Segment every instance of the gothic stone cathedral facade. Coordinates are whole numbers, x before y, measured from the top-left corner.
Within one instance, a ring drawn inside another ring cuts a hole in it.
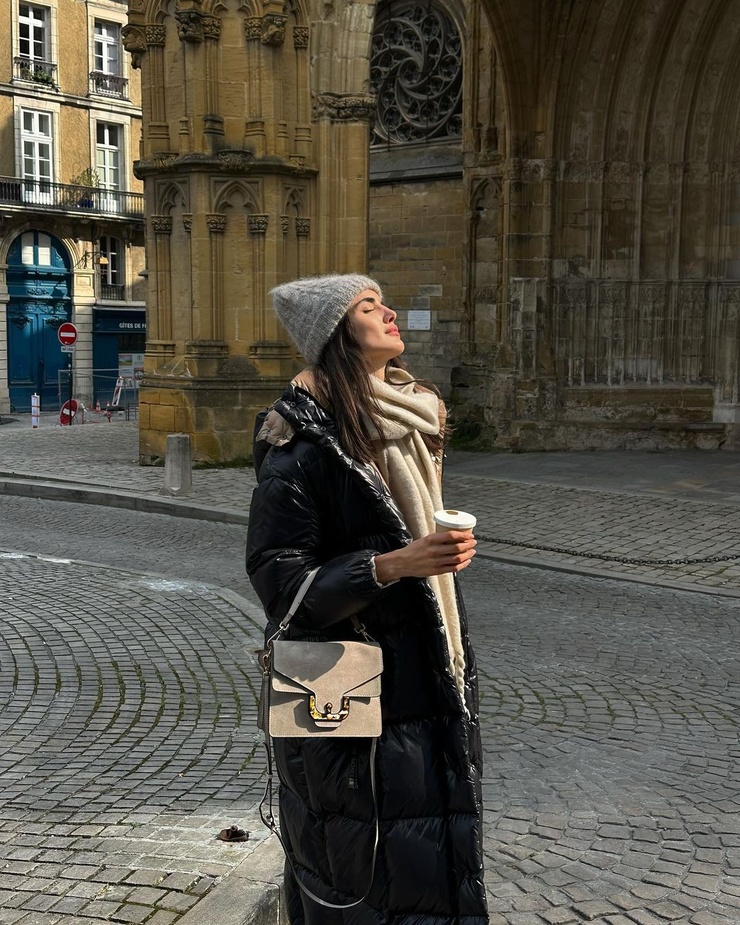
[[[740,79],[740,6],[730,0],[279,0],[131,0],[123,41],[142,77],[143,135],[136,175],[144,180],[147,218],[147,345],[141,397],[141,455],[144,462],[162,455],[167,432],[192,433],[197,459],[225,460],[248,456],[252,414],[273,398],[300,362],[273,316],[267,291],[280,281],[304,274],[366,270],[378,278],[400,319],[412,369],[435,380],[451,403],[459,438],[501,449],[738,447],[740,270]]]

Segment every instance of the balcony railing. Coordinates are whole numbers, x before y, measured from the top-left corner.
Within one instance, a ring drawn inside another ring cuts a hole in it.
[[[96,213],[124,218],[144,218],[144,194],[130,192],[56,183],[43,180],[32,180],[0,176],[0,203],[35,209],[71,211],[92,214]]]
[[[93,94],[124,99],[127,98],[128,79],[123,77],[99,71],[93,71],[89,73],[90,85],[90,93]]]
[[[125,289],[124,284],[113,284],[101,283],[100,288],[100,296],[101,300],[105,300],[124,301]]]
[[[57,64],[36,59],[33,59],[23,56],[14,57],[15,73],[15,77],[21,79],[31,81],[35,83],[45,85],[53,89],[57,89],[56,78]]]

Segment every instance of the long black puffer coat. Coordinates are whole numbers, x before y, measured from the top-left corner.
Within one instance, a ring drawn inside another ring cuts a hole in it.
[[[268,615],[267,635],[274,633],[308,570],[322,566],[291,625],[290,639],[358,639],[348,618],[356,613],[383,649],[382,693],[383,733],[378,745],[377,770],[381,828],[377,868],[368,900],[349,910],[333,911],[304,898],[286,864],[286,888],[291,925],[483,925],[488,922],[483,876],[481,838],[481,761],[476,670],[461,598],[459,606],[467,658],[466,689],[467,717],[448,665],[447,644],[436,600],[426,580],[407,578],[381,589],[373,577],[372,556],[401,547],[411,540],[397,508],[374,467],[356,462],[340,448],[333,419],[308,392],[291,385],[273,408],[289,425],[278,439],[254,444],[258,481],[252,500],[247,547],[247,571]],[[374,819],[369,772],[369,739],[274,739],[275,760],[280,780],[280,826],[300,878],[314,893],[333,903],[346,903],[363,896],[368,884],[374,834]]]

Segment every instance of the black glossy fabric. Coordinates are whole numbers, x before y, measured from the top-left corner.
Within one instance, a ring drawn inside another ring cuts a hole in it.
[[[356,638],[349,617],[356,613],[383,649],[382,700],[384,728],[377,755],[381,837],[376,873],[369,898],[356,908],[336,912],[319,906],[300,892],[286,866],[286,886],[291,925],[481,925],[488,922],[483,877],[481,839],[481,757],[475,660],[467,639],[465,611],[460,598],[459,605],[467,651],[466,701],[470,717],[466,717],[448,665],[446,640],[436,600],[426,580],[406,579],[381,589],[373,579],[372,556],[400,547],[410,540],[399,512],[374,468],[354,461],[339,446],[331,417],[304,390],[290,386],[275,408],[297,431],[286,446],[254,447],[259,466],[248,528],[247,571],[268,615],[267,634],[275,631],[307,570],[321,568],[290,628],[291,638]],[[374,827],[369,772],[369,741],[358,739],[275,740],[275,759],[280,781],[280,820],[297,871],[309,888],[329,901],[343,903],[362,896],[368,884]]]

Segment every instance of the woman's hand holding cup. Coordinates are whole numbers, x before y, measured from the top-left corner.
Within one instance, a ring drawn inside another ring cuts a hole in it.
[[[414,541],[401,549],[375,557],[376,576],[379,583],[383,584],[405,577],[424,578],[439,574],[459,572],[468,566],[474,556],[477,543],[472,532],[477,520],[474,516],[465,512],[449,510],[435,512],[436,532]]]

